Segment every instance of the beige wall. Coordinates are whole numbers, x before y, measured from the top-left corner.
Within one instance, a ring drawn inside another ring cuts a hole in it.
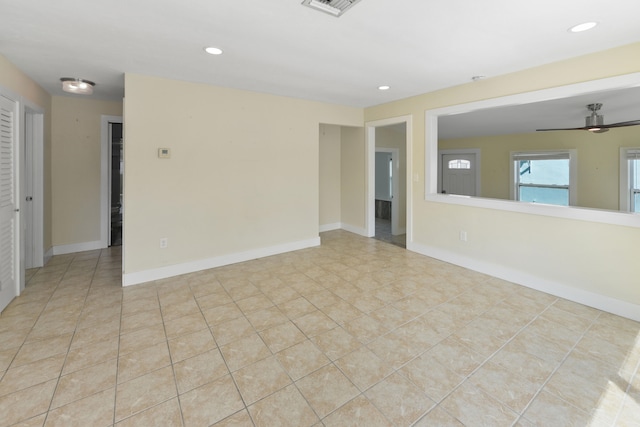
[[[578,206],[601,209],[619,210],[619,157],[620,147],[640,147],[640,127],[628,127],[611,130],[607,133],[597,134],[575,131],[551,132],[466,138],[439,141],[439,149],[477,148],[481,150],[481,197],[509,199],[509,167],[511,151],[570,149],[576,149],[578,157],[578,179],[577,186]]]
[[[366,232],[365,226],[366,220],[366,191],[365,180],[366,176],[365,139],[364,127],[343,127],[341,130],[341,138],[342,142],[341,151],[341,216],[343,227],[362,233]]]
[[[44,184],[43,191],[44,200],[43,205],[43,247],[45,253],[52,247],[52,198],[51,173],[51,96],[42,88],[0,54],[0,86],[1,86],[24,98],[42,110],[44,114],[43,157],[44,168],[43,175]]]
[[[320,124],[320,131],[319,147],[319,226],[326,225],[339,224],[341,220],[341,168],[340,164],[341,160],[340,156],[341,152],[341,131],[340,126],[324,124]]]
[[[53,246],[100,241],[100,219],[101,141],[101,115],[122,116],[122,102],[92,100],[88,98],[54,96],[52,102],[52,150],[51,163],[52,167],[53,235]]]
[[[362,126],[363,110],[359,109],[219,87],[127,74],[125,78],[125,106],[124,251],[125,274],[140,272],[178,264],[224,256],[318,238],[319,220],[319,123],[331,123],[339,125]],[[157,148],[171,148],[171,159],[157,159]],[[163,237],[168,238],[168,248],[160,249],[158,240]]]
[[[640,229],[636,228],[456,205],[425,201],[424,193],[425,125],[423,118],[414,122],[412,170],[420,176],[413,186],[413,245],[471,265],[495,265],[497,269],[507,270],[532,282],[558,283],[575,289],[577,293],[583,290],[640,305],[640,289],[637,282],[637,263],[634,258],[640,238]],[[366,109],[365,120],[371,121],[411,114],[418,118],[423,117],[425,110],[596,79],[631,73],[640,71],[640,42],[632,45],[543,66],[508,75],[501,76]],[[468,242],[459,242],[459,230],[467,230]]]
[[[402,132],[383,127],[377,127],[375,136],[376,148],[395,148],[399,150],[399,170],[394,179],[399,179],[399,194],[395,196],[394,202],[398,202],[398,227],[402,229],[406,229],[407,188],[406,175],[407,165],[406,134],[403,130]]]

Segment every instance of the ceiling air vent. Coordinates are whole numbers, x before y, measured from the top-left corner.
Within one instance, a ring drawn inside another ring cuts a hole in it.
[[[361,0],[304,0],[302,4],[312,8],[332,15],[338,17],[342,15],[354,5]]]

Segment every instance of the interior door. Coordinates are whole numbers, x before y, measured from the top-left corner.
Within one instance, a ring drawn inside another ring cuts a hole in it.
[[[0,95],[0,310],[4,309],[17,294],[18,287],[19,237],[17,197],[18,193],[17,171],[18,159],[18,145],[16,129],[17,105],[14,101]]]
[[[454,154],[442,154],[441,181],[442,185],[441,189],[441,193],[452,194],[474,196],[476,195],[476,158],[475,154],[469,153],[458,153]]]

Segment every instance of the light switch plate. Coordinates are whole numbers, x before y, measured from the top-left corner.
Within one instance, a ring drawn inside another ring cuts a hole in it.
[[[158,157],[161,158],[170,158],[171,156],[170,149],[168,148],[159,148],[158,151]]]

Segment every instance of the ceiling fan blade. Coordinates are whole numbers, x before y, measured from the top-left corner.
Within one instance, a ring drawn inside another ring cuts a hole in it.
[[[588,128],[586,127],[580,127],[576,128],[560,128],[542,129],[536,129],[536,131],[554,131],[573,130],[588,130]]]
[[[600,127],[605,128],[615,128],[620,127],[635,126],[640,125],[640,120],[631,120],[633,121],[629,121],[614,123],[600,126]]]

